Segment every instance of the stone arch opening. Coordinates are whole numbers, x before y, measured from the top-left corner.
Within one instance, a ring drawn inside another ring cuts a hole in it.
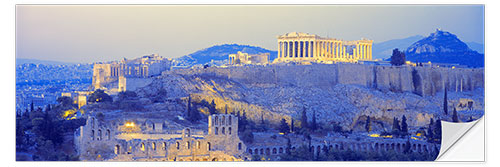
[[[222,127],[222,131],[221,131],[224,136],[225,134],[225,127]]]
[[[230,116],[228,116],[228,125],[232,125],[232,117]]]
[[[102,132],[100,128],[98,131],[98,135],[97,140],[101,140],[102,138]]]
[[[223,125],[225,125],[225,121],[226,117],[224,116],[222,116],[221,125],[225,126]]]
[[[197,149],[199,149],[201,148],[201,143],[202,142],[198,141],[196,143],[197,147],[196,145]]]
[[[210,151],[211,149],[211,143],[209,142],[207,142],[207,150]]]
[[[252,149],[248,149],[248,153],[251,154],[253,153]]]
[[[242,148],[242,143],[240,143],[242,142],[238,143],[238,150],[241,150]]]
[[[178,142],[176,142],[176,149],[179,150],[180,148],[180,143]]]
[[[218,122],[218,116],[215,116],[215,122],[214,120],[215,124],[216,125],[220,125],[218,124],[219,120]]]
[[[156,143],[154,142],[152,142],[152,146],[151,144],[152,150],[156,150]]]
[[[111,136],[110,131],[108,128],[106,132],[107,140],[110,140],[111,138],[110,134]]]
[[[262,147],[260,150],[260,155],[264,155],[264,149]]]
[[[91,140],[95,140],[95,131],[93,130],[91,130]]]
[[[281,147],[280,146],[279,151],[280,154],[283,153],[283,148]]]
[[[232,129],[231,127],[228,127],[228,134],[231,135],[232,131],[231,133]]]
[[[166,142],[163,142],[162,145],[162,149],[165,150],[166,150],[166,146],[167,146]]]
[[[218,127],[215,127],[215,135],[218,135],[218,129],[219,131]]]
[[[272,154],[277,154],[277,149],[275,148],[272,149]]]
[[[186,143],[186,148],[188,149],[192,148],[190,146],[190,142],[188,140]]]
[[[186,128],[185,133],[185,137],[190,137],[191,136],[190,131],[190,129],[188,128]]]
[[[115,154],[120,154],[120,146],[119,145],[115,145],[115,152],[114,150]]]
[[[266,148],[266,155],[270,155],[270,151],[271,153],[270,149],[271,148]]]
[[[141,143],[141,151],[145,151],[145,144],[143,143]]]

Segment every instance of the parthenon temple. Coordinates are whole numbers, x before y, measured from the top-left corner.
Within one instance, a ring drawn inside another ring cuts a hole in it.
[[[275,62],[305,61],[318,62],[348,62],[367,61],[372,60],[372,46],[373,40],[364,39],[353,41],[348,41],[332,38],[326,38],[311,34],[296,32],[292,32],[277,37],[278,41],[278,57]]]

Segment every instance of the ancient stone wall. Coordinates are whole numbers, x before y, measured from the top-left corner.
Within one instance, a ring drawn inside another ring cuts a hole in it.
[[[250,66],[223,68],[214,67],[202,69],[180,69],[166,72],[170,73],[192,75],[199,75],[228,78],[247,85],[267,87],[278,86],[326,87],[330,87],[336,84],[347,84],[364,86],[385,91],[404,92],[414,92],[422,96],[433,95],[437,92],[443,91],[446,84],[449,91],[468,91],[477,88],[484,88],[484,69],[452,68],[428,67],[418,67],[402,66],[398,67],[388,66],[381,66],[357,64],[315,64],[313,65],[282,65],[260,66]]]

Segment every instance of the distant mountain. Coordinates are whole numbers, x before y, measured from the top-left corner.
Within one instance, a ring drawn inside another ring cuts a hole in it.
[[[182,66],[205,65],[203,64],[218,65],[224,64],[226,60],[227,61],[229,54],[234,54],[240,51],[245,53],[254,54],[266,53],[270,53],[270,61],[274,60],[277,56],[277,51],[273,51],[265,49],[260,47],[247,45],[231,44],[225,44],[221,45],[217,45],[197,51],[188,55],[183,56],[176,59],[175,65]]]
[[[473,42],[466,42],[466,43],[470,49],[471,48],[473,50],[477,51],[479,53],[484,54],[484,45],[479,43]]]
[[[425,37],[420,35],[416,35],[414,36],[413,36],[401,39],[395,39],[373,44],[372,51],[373,59],[386,59],[390,57],[393,49],[398,48],[401,50],[403,50],[410,46],[410,45],[423,38]]]
[[[46,60],[30,59],[16,58],[16,66],[24,64],[36,64],[53,65],[61,65],[65,64],[67,65],[71,64],[75,64],[77,63],[65,62],[54,61]]]
[[[444,31],[438,29],[436,32],[432,33],[427,37],[416,42],[410,46],[405,51],[407,60],[415,62],[427,62],[429,61],[439,63],[450,63],[455,64],[466,65],[470,67],[484,67],[484,54],[481,54],[469,48],[466,43],[459,40],[457,36],[451,33]]]

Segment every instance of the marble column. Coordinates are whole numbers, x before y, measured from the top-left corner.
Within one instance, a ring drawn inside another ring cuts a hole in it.
[[[304,41],[300,41],[301,48],[300,53],[300,57],[305,57],[305,53],[304,55],[305,49],[305,45]]]
[[[329,58],[333,58],[332,53],[333,44],[330,40],[328,43],[328,48],[329,48],[328,52],[328,56]]]
[[[278,42],[278,58],[279,60],[282,56],[281,53],[282,55],[282,50],[281,52],[282,47],[281,49],[282,42]]]
[[[361,59],[363,60],[365,55],[364,56],[365,51],[364,46],[366,45],[362,44],[361,47],[361,51],[360,49],[361,53],[361,57],[362,55]]]
[[[372,44],[370,44],[369,53],[370,51],[369,56],[370,56],[369,59],[372,60],[373,60],[372,53]]]
[[[314,56],[315,52],[314,48],[315,46],[315,42],[314,41],[310,41],[311,48],[310,46],[311,50],[311,56],[309,57],[316,57]]]
[[[338,58],[340,58],[339,51],[339,44],[337,41],[336,43],[335,47],[336,45],[335,50],[335,56]]]
[[[368,44],[365,44],[365,60],[368,60]]]
[[[346,53],[346,49],[345,46],[342,46],[342,52],[344,53],[342,53],[345,57]]]
[[[307,51],[307,57],[311,57],[312,52],[311,49],[312,48],[311,45],[311,41],[307,41],[307,49],[308,53]]]

